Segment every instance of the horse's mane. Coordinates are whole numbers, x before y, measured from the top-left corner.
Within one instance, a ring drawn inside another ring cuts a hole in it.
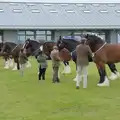
[[[104,43],[104,40],[99,37],[100,36],[90,34],[86,34],[88,35],[85,35],[85,38],[89,40],[94,42],[95,44],[99,44]]]

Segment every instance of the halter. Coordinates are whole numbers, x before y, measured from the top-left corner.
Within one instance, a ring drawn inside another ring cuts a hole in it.
[[[106,42],[95,52],[93,53],[95,54],[103,48],[107,43]]]

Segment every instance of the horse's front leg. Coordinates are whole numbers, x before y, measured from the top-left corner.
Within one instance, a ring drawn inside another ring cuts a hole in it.
[[[101,86],[99,87],[104,86],[109,86],[109,81],[106,74],[105,65],[103,62],[98,62],[100,63],[96,63],[96,67],[97,66],[100,77],[100,80],[98,84],[97,85],[97,86]]]
[[[62,73],[64,74],[68,74],[71,73],[71,69],[69,65],[69,62],[67,61],[63,61],[64,65],[64,69]]]

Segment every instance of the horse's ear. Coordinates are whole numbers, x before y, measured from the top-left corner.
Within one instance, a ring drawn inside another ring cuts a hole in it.
[[[63,37],[59,36],[59,40],[63,39],[61,38]]]

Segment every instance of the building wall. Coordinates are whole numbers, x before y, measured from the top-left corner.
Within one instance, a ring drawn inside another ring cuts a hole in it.
[[[5,30],[3,33],[3,37],[5,42],[8,41],[6,42],[10,41],[8,42],[13,42],[17,43],[18,42],[17,37],[17,30]]]
[[[120,43],[120,30],[108,30],[104,31],[105,33],[105,39],[107,43]],[[18,43],[19,42],[18,37],[18,35],[17,30],[4,30],[3,33],[3,37],[4,41],[8,41]],[[59,38],[59,36],[63,37],[64,36],[70,36],[77,31],[71,30],[54,30],[56,31],[52,31],[52,40],[53,40],[57,41]]]
[[[110,30],[110,35],[109,33],[110,37],[110,43],[118,43],[118,31],[116,30]]]

